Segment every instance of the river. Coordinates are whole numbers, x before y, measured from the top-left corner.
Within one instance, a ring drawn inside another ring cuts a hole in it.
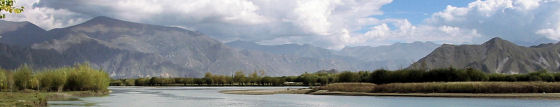
[[[295,107],[560,107],[560,100],[536,99],[480,98],[453,98],[431,97],[400,97],[378,96],[340,96],[318,95],[290,94],[260,95],[245,95],[223,94],[218,92],[222,90],[262,89],[273,88],[281,88],[279,87],[110,87],[112,94],[101,97],[89,97],[79,98],[73,101],[49,101],[49,106],[98,106],[121,107],[182,107],[186,106],[193,107],[223,106],[234,107],[259,107],[268,106]]]

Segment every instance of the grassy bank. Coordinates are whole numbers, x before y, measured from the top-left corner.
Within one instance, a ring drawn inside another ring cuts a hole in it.
[[[72,99],[78,97],[97,96],[100,96],[107,95],[109,91],[97,91],[99,92],[91,91],[76,91],[54,92],[40,92],[29,90],[25,91],[11,92],[0,92],[0,106],[2,107],[23,106],[47,106],[47,101],[62,100],[67,100]]]
[[[394,83],[381,85],[377,85],[372,92],[391,93],[560,93],[560,82],[430,82],[426,83]]]

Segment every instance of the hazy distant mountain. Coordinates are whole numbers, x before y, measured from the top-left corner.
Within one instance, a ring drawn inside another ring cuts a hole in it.
[[[427,56],[410,66],[410,68],[425,69],[452,67],[462,68],[466,67],[470,67],[493,73],[522,73],[533,72],[538,70],[559,71],[560,69],[560,44],[545,44],[529,47],[519,46],[508,41],[498,38],[494,38],[480,45],[443,45],[435,50]]]
[[[112,77],[124,77],[171,76],[175,77],[182,76],[201,76],[206,72],[210,72],[229,75],[238,70],[249,72],[256,70],[265,70],[268,75],[276,76],[281,75],[296,75],[306,72],[314,72],[323,69],[338,69],[345,70],[368,69],[368,65],[355,64],[333,59],[322,59],[285,55],[280,55],[251,50],[241,50],[228,47],[220,42],[200,33],[178,28],[144,24],[130,22],[104,17],[96,17],[84,23],[65,28],[61,28],[45,31],[28,22],[10,22],[4,21],[0,22],[0,28],[2,28],[0,42],[5,50],[0,55],[2,59],[1,68],[14,68],[23,63],[30,64],[37,68],[68,66],[75,63],[87,62],[110,73]],[[25,32],[37,32],[29,34]],[[12,38],[25,37],[18,39]]]
[[[334,59],[344,61],[351,64],[358,65],[367,66],[367,70],[378,69],[396,69],[403,68],[408,66],[414,62],[427,55],[433,50],[439,46],[431,42],[398,43],[392,45],[373,47],[368,46],[348,47],[338,51],[333,50],[329,50],[322,48],[309,45],[286,44],[282,45],[260,45],[256,43],[252,42],[244,41],[234,41],[232,42],[226,43],[226,45],[237,48],[243,49],[254,50],[276,54],[297,56],[304,57],[323,59]],[[358,68],[364,68],[363,66]]]
[[[364,61],[373,62],[385,62],[386,64],[384,67],[388,69],[396,69],[403,68],[408,66],[414,62],[427,55],[432,51],[440,45],[430,42],[414,42],[412,43],[397,43],[390,45],[374,47],[366,46],[351,47],[347,47],[337,52],[338,55],[353,57]]]

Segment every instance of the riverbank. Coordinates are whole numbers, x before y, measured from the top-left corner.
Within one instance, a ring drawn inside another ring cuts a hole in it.
[[[220,93],[229,94],[235,94],[252,95],[261,95],[278,94],[307,94],[313,91],[309,88],[277,88],[275,89],[261,89],[243,90],[228,90],[220,91]]]
[[[239,90],[221,91],[222,93],[229,94],[248,94],[252,95],[271,94],[300,94],[323,95],[336,95],[359,96],[396,96],[419,97],[476,97],[499,98],[533,98],[556,99],[560,99],[560,92],[558,92],[559,86],[560,83],[554,82],[429,82],[427,83],[397,83],[377,85],[370,83],[338,83],[310,88],[293,89],[289,90],[285,89],[257,90]]]
[[[300,88],[298,89],[289,89],[291,90],[283,89],[266,89],[244,90],[228,90],[220,91],[220,93],[229,94],[253,95],[259,95],[282,94],[299,94],[322,95],[329,95],[352,96],[394,96],[415,97],[460,97],[464,98],[465,97],[470,98],[468,97],[477,98],[518,98],[541,99],[555,99],[560,100],[560,93],[381,93],[359,92],[347,92],[337,91],[319,90],[315,90],[307,88]]]
[[[319,90],[315,92],[311,92],[310,94],[315,95],[332,95],[353,96],[394,96],[415,97],[463,97],[482,98],[514,98],[545,99],[553,99],[560,100],[560,93],[379,93],[357,92],[347,92],[333,91],[323,90]]]
[[[107,91],[98,92],[92,91],[76,91],[54,92],[41,92],[29,90],[28,91],[8,92],[0,92],[0,106],[4,107],[21,106],[47,106],[47,101],[51,101],[68,100],[76,99],[79,97],[100,96],[107,95],[111,92]]]

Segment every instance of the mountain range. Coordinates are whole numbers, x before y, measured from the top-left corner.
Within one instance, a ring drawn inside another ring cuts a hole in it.
[[[560,71],[560,43],[551,43],[528,47],[520,46],[506,40],[496,37],[480,45],[453,45],[445,44],[438,48],[428,55],[411,65],[409,68],[414,69],[430,69],[451,67],[460,68],[472,68],[481,70],[485,72],[494,73],[504,73],[513,74],[533,72],[543,70],[552,71],[556,72]]]
[[[87,62],[94,67],[101,69],[107,72],[114,78],[157,77],[200,77],[206,72],[211,72],[217,74],[230,75],[236,71],[241,70],[247,73],[257,70],[265,70],[267,75],[273,76],[290,75],[298,75],[304,72],[314,72],[324,69],[353,70],[372,70],[388,66],[385,60],[372,60],[359,57],[308,45],[292,45],[266,46],[262,49],[247,49],[251,47],[223,43],[199,32],[173,27],[137,23],[100,16],[80,24],[63,28],[58,28],[47,31],[29,22],[18,22],[0,21],[0,67],[7,69],[13,69],[23,64],[28,64],[37,69],[58,67]],[[406,59],[409,65],[415,59]]]
[[[273,45],[261,45],[254,42],[242,41],[233,41],[225,44],[228,46],[241,49],[252,50],[270,53],[280,55],[285,55],[321,59],[334,59],[365,66],[367,70],[378,69],[389,69],[393,70],[397,69],[401,69],[408,66],[414,62],[425,56],[440,45],[430,42],[397,43],[392,45],[378,46],[376,47],[366,46],[346,47],[340,50],[331,50],[313,46],[305,44],[303,45],[295,44]]]

